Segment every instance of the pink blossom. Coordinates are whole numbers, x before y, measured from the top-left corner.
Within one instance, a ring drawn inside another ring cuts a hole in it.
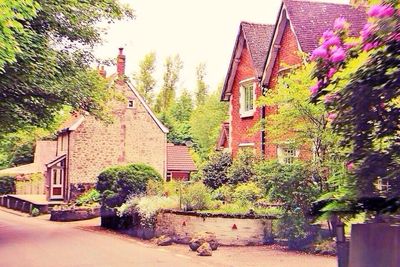
[[[373,42],[375,43],[368,42],[370,43],[366,43],[363,47],[363,50],[366,51],[370,51],[370,50],[375,48],[379,46],[379,42]]]
[[[322,36],[324,40],[325,40],[329,39],[335,35],[333,31],[331,30],[326,30],[323,34]]]
[[[352,162],[348,162],[346,165],[347,170],[350,171],[354,170],[354,163]]]
[[[328,39],[324,41],[322,45],[325,47],[334,46],[339,46],[341,45],[341,41],[339,37],[335,35],[333,36]]]
[[[368,10],[367,14],[372,17],[376,17],[381,13],[382,7],[381,5],[374,5]]]
[[[330,59],[333,63],[338,63],[343,61],[346,57],[345,51],[341,47],[337,49],[336,50],[331,56]]]
[[[330,94],[326,95],[325,95],[324,99],[324,103],[327,104],[329,104],[333,102],[334,98],[334,96]]]
[[[337,118],[337,114],[335,113],[328,113],[327,119],[332,122],[333,121]]]
[[[389,17],[393,15],[395,11],[393,7],[389,5],[374,5],[369,9],[368,14],[369,16],[374,17],[380,18]]]
[[[359,43],[357,42],[347,42],[349,43],[345,43],[344,46],[346,50],[357,46]]]
[[[337,71],[337,69],[332,67],[333,68],[330,68],[327,74],[327,76],[329,79],[333,77],[333,76]]]
[[[361,36],[363,40],[366,40],[367,39],[372,35],[373,31],[373,25],[370,23],[366,23],[363,28],[361,32]]]
[[[379,18],[390,17],[394,14],[395,11],[393,7],[389,5],[384,5],[386,6],[383,6],[379,14],[378,15]]]
[[[312,60],[319,58],[326,58],[328,57],[328,53],[326,48],[322,46],[321,46],[317,48],[312,52],[311,59]]]
[[[334,30],[343,30],[347,28],[347,24],[346,20],[342,17],[338,18],[334,21],[334,27],[333,25]]]
[[[310,91],[312,95],[314,95],[318,92],[322,85],[322,81],[320,79],[314,86],[310,87]]]

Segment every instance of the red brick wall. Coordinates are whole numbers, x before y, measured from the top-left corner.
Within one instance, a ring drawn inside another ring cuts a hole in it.
[[[250,55],[245,43],[244,46],[232,87],[232,93],[230,101],[231,109],[230,107],[231,130],[231,148],[233,157],[236,155],[239,149],[239,144],[244,143],[255,143],[255,148],[258,153],[260,153],[261,147],[261,134],[258,129],[255,134],[250,132],[255,125],[261,120],[261,108],[256,108],[256,110],[253,117],[245,118],[240,118],[240,81],[251,78],[255,78],[256,74]],[[261,90],[259,86],[256,87],[256,95],[258,98],[261,94]]]
[[[278,79],[279,75],[279,70],[287,67],[293,65],[301,64],[302,60],[300,55],[296,37],[290,27],[289,22],[284,29],[283,36],[281,42],[281,46],[278,52],[276,60],[273,67],[270,81],[268,85],[269,90],[274,90],[277,84]],[[268,133],[266,133],[266,149],[265,154],[266,158],[276,158],[277,154],[277,146],[273,144],[271,139],[268,138]],[[307,159],[311,158],[311,154],[310,149],[306,148],[307,146],[302,146],[300,149],[300,159]],[[267,108],[267,115],[272,112],[275,112],[273,108]]]

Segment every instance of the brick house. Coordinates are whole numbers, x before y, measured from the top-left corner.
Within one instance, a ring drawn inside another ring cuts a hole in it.
[[[272,37],[274,26],[270,25],[241,22],[234,47],[221,95],[221,101],[229,101],[229,129],[226,122],[221,127],[221,131],[218,145],[220,149],[227,148],[227,146],[234,157],[240,148],[250,148],[255,149],[258,153],[262,153],[262,132],[251,133],[251,129],[259,122],[262,116],[262,109],[256,106],[256,98],[262,94],[260,83],[262,75],[265,59]]]
[[[303,63],[302,53],[309,54],[318,46],[318,42],[324,31],[332,28],[334,20],[339,17],[343,17],[351,24],[352,34],[357,34],[362,28],[366,21],[366,16],[364,8],[355,8],[350,5],[307,1],[283,0],[277,18],[275,26],[254,26],[259,30],[253,30],[252,43],[263,42],[253,46],[253,50],[259,48],[258,52],[260,56],[258,65],[262,65],[262,71],[258,69],[251,56],[255,52],[250,49],[243,49],[238,54],[239,49],[237,44],[241,37],[239,33],[226,78],[221,98],[222,101],[230,101],[229,149],[234,157],[239,148],[248,145],[254,148],[256,152],[267,158],[277,158],[282,162],[289,162],[294,158],[310,159],[312,155],[311,146],[306,144],[300,148],[275,144],[274,140],[270,140],[266,131],[251,129],[270,112],[276,112],[272,107],[254,107],[253,117],[245,118],[240,116],[242,110],[248,106],[242,92],[246,90],[246,84],[250,78],[253,82],[253,96],[257,98],[267,90],[272,90],[276,87],[279,76],[283,75],[293,68]],[[242,34],[246,36],[246,27],[244,31],[241,23]]]
[[[125,95],[127,101],[111,103],[112,107],[113,121],[108,124],[98,120],[91,116],[76,114],[63,124],[57,134],[57,142],[56,153],[51,161],[47,162],[45,189],[47,198],[51,200],[68,200],[73,199],[82,192],[93,186],[99,173],[106,167],[131,163],[144,163],[154,167],[164,178],[166,174],[166,153],[167,140],[166,135],[168,130],[157,118],[133,86],[124,79],[125,63],[125,56],[121,47],[117,60],[117,74],[110,77],[110,82],[114,83],[115,89]],[[105,76],[103,68],[100,73]]]

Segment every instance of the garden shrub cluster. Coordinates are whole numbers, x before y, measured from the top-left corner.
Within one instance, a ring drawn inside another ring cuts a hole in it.
[[[102,226],[113,228],[119,228],[121,224],[129,224],[129,217],[127,223],[116,215],[116,208],[120,207],[128,198],[137,195],[144,194],[147,189],[148,180],[162,181],[161,175],[154,169],[148,165],[140,164],[128,164],[130,165],[112,167],[105,170],[99,174],[96,189],[100,192],[100,197],[102,221]]]
[[[78,206],[88,206],[99,203],[100,199],[100,192],[95,189],[91,189],[89,190],[78,197],[75,201],[75,205]]]
[[[15,193],[15,178],[16,177],[4,175],[6,176],[0,176],[0,195],[10,194]]]

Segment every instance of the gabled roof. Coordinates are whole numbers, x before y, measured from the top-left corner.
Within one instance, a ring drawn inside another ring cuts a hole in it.
[[[78,113],[74,113],[60,126],[57,132],[60,133],[66,132],[69,131],[75,131],[80,125],[84,120],[84,116]]]
[[[357,8],[347,4],[326,3],[320,2],[289,0],[282,0],[288,12],[288,17],[291,22],[302,51],[308,53],[312,52],[319,44],[319,41],[324,31],[332,29],[335,20],[340,17],[345,18],[351,25],[351,35],[355,36],[361,31],[367,19],[366,9],[361,7]]]
[[[57,156],[53,158],[50,162],[46,163],[46,167],[49,168],[55,165],[61,161],[65,159],[66,159],[66,154],[62,154],[62,155]]]
[[[229,98],[232,87],[233,82],[239,62],[243,46],[245,42],[251,58],[257,77],[259,79],[262,75],[265,60],[272,37],[274,26],[272,25],[251,23],[247,22],[241,22],[232,54],[229,66],[222,91],[221,100],[226,102]]]
[[[280,44],[282,37],[283,31],[286,26],[288,20],[298,43],[298,48],[303,52],[310,53],[319,45],[319,41],[324,31],[332,29],[335,19],[342,17],[351,24],[350,28],[351,30],[350,34],[356,36],[361,30],[367,20],[367,16],[364,7],[360,7],[356,8],[350,5],[346,4],[327,3],[312,1],[290,0],[283,0],[278,16],[271,43],[266,58],[263,76],[262,77],[262,85],[267,86],[271,77],[272,70]]]
[[[188,147],[184,145],[176,145],[169,143],[167,145],[167,171],[196,171],[197,169],[191,156]]]

